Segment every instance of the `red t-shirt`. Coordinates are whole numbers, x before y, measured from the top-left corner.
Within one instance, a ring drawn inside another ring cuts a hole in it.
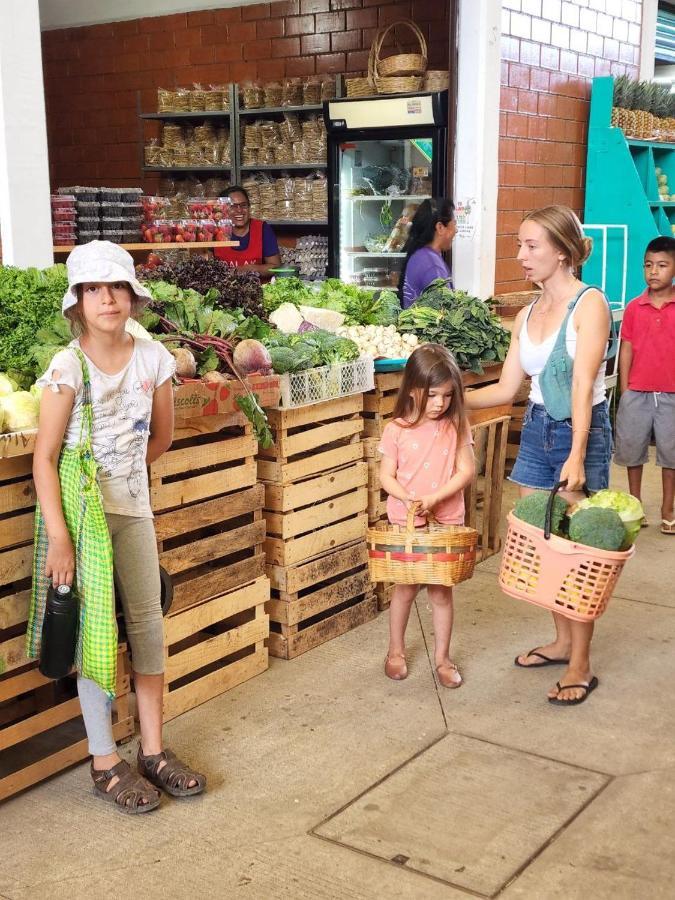
[[[632,300],[625,309],[621,328],[621,338],[631,343],[633,354],[628,380],[628,389],[636,391],[675,393],[675,294],[659,309],[652,305],[647,289],[643,294]]]

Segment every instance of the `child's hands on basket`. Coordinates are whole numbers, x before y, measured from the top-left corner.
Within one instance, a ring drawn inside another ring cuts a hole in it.
[[[420,515],[428,515],[438,503],[440,499],[437,493],[431,493],[418,498],[419,507],[416,512]]]

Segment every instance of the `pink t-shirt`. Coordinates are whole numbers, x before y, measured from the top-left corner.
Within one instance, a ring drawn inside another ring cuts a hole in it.
[[[378,451],[396,462],[396,479],[413,499],[432,493],[447,484],[455,472],[455,463],[458,447],[469,445],[473,443],[468,425],[463,429],[459,442],[456,428],[448,418],[437,421],[428,421],[413,427],[405,427],[398,419],[385,426]],[[463,524],[465,508],[463,490],[437,504],[433,511],[435,518],[443,524]],[[392,524],[405,525],[407,516],[407,504],[389,495],[387,502],[387,515]],[[415,525],[424,525],[426,521],[424,517],[417,516]]]

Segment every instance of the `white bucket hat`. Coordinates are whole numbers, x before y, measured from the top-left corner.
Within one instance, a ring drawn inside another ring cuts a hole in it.
[[[136,278],[133,258],[125,249],[111,242],[94,240],[86,244],[76,246],[68,256],[66,263],[69,285],[68,290],[63,298],[62,307],[63,312],[75,305],[78,301],[76,286],[86,282],[114,283],[120,281],[127,282],[138,299],[152,299],[152,295]]]

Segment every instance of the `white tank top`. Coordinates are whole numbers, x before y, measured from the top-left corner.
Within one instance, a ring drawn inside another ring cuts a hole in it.
[[[531,377],[531,388],[529,398],[532,403],[540,405],[544,403],[539,383],[539,376],[543,370],[557,340],[559,329],[539,344],[533,343],[528,334],[528,321],[536,301],[529,305],[519,336],[519,356],[521,365],[526,374]],[[574,326],[574,317],[580,305],[584,300],[585,295],[580,298],[573,313],[568,320],[566,330],[566,346],[569,356],[574,360],[576,351],[577,332]],[[606,363],[603,359],[593,386],[592,399],[593,406],[605,400],[605,377]]]

